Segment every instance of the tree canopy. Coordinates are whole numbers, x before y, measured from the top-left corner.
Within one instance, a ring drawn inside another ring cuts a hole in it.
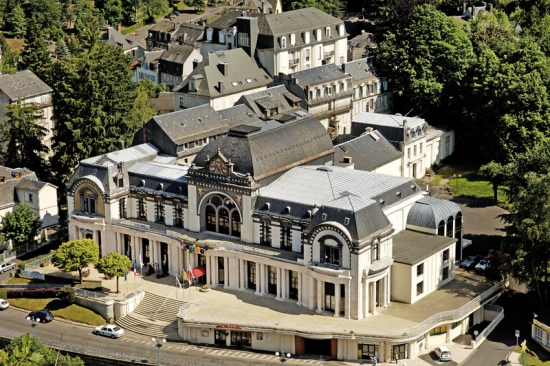
[[[30,205],[24,202],[16,207],[13,212],[9,212],[5,214],[1,221],[0,227],[0,231],[5,241],[6,240],[13,240],[15,246],[33,242],[41,227],[42,223],[36,215]]]
[[[90,264],[97,264],[99,257],[99,248],[96,242],[91,239],[81,239],[77,240],[73,240],[62,244],[53,255],[52,262],[55,266],[67,272],[79,271],[80,281],[82,281],[82,269],[86,267]]]
[[[133,266],[132,260],[126,256],[120,254],[116,252],[112,252],[107,255],[101,258],[96,265],[97,270],[101,273],[106,274],[111,277],[116,277],[117,281],[116,282],[117,287],[116,288],[117,293],[119,293],[119,278],[124,276],[128,274],[128,269]]]
[[[80,358],[62,354],[56,350],[47,347],[42,344],[38,338],[26,334],[11,340],[4,350],[0,350],[0,363],[5,366],[84,366],[84,362]]]
[[[25,37],[25,46],[22,52],[18,68],[21,70],[29,69],[34,73],[42,80],[48,84],[50,80],[50,74],[53,63],[48,47],[44,39],[44,35],[36,17],[33,17],[30,21],[27,27],[27,31]]]

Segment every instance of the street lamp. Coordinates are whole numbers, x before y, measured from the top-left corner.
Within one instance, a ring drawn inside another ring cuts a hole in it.
[[[161,355],[160,350],[164,343],[166,343],[166,339],[162,339],[159,337],[153,337],[152,340],[155,344],[158,350],[158,361],[157,365],[160,366],[161,364]]]
[[[34,338],[35,336],[35,330],[36,324],[40,322],[40,319],[38,318],[36,318],[29,316],[26,319],[26,320],[31,322],[32,330],[32,334]]]
[[[458,192],[458,179],[461,178],[461,174],[453,174],[454,179],[455,177],[456,183],[456,188]]]
[[[289,358],[291,357],[291,355],[290,353],[286,353],[286,355],[284,352],[278,353],[280,352],[275,352],[275,355],[280,358],[280,359],[282,363],[281,365],[284,366],[285,361]]]

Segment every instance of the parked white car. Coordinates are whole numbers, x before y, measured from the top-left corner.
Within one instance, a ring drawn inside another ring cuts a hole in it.
[[[10,304],[9,303],[8,301],[1,299],[0,300],[0,309],[4,310],[4,309],[8,308]]]
[[[16,268],[16,263],[10,262],[4,262],[0,264],[0,274],[5,272]]]
[[[475,267],[475,270],[482,273],[486,271],[491,265],[490,261],[486,259],[482,259]]]
[[[434,352],[441,362],[442,361],[448,361],[452,360],[451,352],[450,351],[446,346],[440,346],[436,348],[435,348]]]
[[[103,325],[105,326],[100,326],[95,328],[93,332],[94,334],[106,336],[114,339],[115,338],[119,338],[124,334],[124,330],[121,328],[115,325]]]

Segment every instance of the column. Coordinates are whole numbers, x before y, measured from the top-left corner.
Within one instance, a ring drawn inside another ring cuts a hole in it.
[[[428,331],[425,335],[424,339],[425,339],[424,343],[425,345],[425,349],[429,349],[430,347],[429,341],[430,337],[429,333]]]
[[[276,272],[277,270],[277,281],[276,288],[277,286],[276,296],[276,300],[282,300],[282,282],[281,284],[282,278],[282,269],[278,267],[277,266]]]
[[[269,279],[268,272],[268,268],[269,266],[265,264],[263,264],[262,267],[262,294],[267,294],[268,292],[268,283]]]
[[[287,275],[288,271],[284,268],[281,268],[281,299],[284,301],[287,297],[288,299],[287,288],[288,287],[287,284],[288,284]]]
[[[346,319],[350,319],[351,317],[351,281],[347,281],[349,282],[345,285],[346,287],[345,306],[345,313],[344,315]]]
[[[226,330],[226,346],[231,346],[231,332],[228,330]]]
[[[216,286],[218,285],[218,272],[217,265],[218,257],[214,256],[213,256],[211,258],[212,268],[211,266],[212,273],[213,285]]]
[[[317,280],[317,312],[321,312],[323,310],[322,305],[322,283],[324,282],[318,279]]]
[[[315,309],[315,305],[314,301],[316,288],[314,286],[314,278],[311,276],[309,276],[309,283],[308,294],[309,292],[308,299],[308,308],[309,310],[313,310]]]
[[[371,295],[370,293],[371,299],[371,311],[374,316],[377,313],[376,308],[376,281],[372,281],[371,284]]]
[[[450,323],[446,325],[446,343],[451,343],[451,339],[452,323]]]
[[[229,270],[228,266],[229,268],[228,258],[224,256],[223,258],[224,262],[224,288],[228,288],[230,287],[229,280],[230,276],[228,274]]]
[[[264,266],[260,263],[256,263],[256,286],[256,290],[255,294],[258,295],[262,295],[262,266]]]
[[[303,304],[303,300],[302,277],[302,273],[300,272],[298,272],[298,295],[297,304],[298,306],[302,306]]]
[[[212,285],[212,272],[211,274],[212,268],[211,260],[212,256],[207,255],[209,256],[206,256],[206,283],[210,285]]]
[[[341,288],[340,284],[336,283],[335,285],[334,283],[335,289],[335,298],[336,302],[334,312],[335,312],[334,315],[335,317],[339,317],[340,315],[340,310],[341,292]]]
[[[239,275],[240,281],[239,286],[238,286],[240,290],[244,290],[246,288],[245,283],[246,279],[245,274],[245,267],[244,263],[245,261],[241,259],[238,259],[239,267]]]
[[[370,297],[369,296],[369,290],[368,292],[369,286],[368,288],[369,283],[366,278],[364,278],[362,284],[362,292],[361,297],[362,295],[362,309],[363,315],[362,313],[363,318],[368,316],[368,305]]]
[[[386,304],[386,277],[385,277],[380,280],[381,282],[381,287],[382,287],[380,292],[381,294],[380,305],[384,307],[388,306]]]

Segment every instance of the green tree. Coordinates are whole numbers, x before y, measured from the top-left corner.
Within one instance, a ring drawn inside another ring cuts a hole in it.
[[[154,19],[154,14],[160,13],[168,7],[168,1],[166,0],[142,0],[142,9],[146,12],[148,20],[151,21]]]
[[[46,157],[49,152],[49,148],[45,146],[42,140],[47,134],[47,129],[37,124],[42,118],[42,110],[35,104],[23,104],[20,98],[16,104],[9,104],[5,107],[7,110],[6,119],[0,123],[0,161],[3,165],[13,167],[25,167],[35,172],[40,178],[45,179],[49,177],[49,168]]]
[[[154,116],[158,113],[152,108],[146,91],[142,89],[136,89],[136,96],[134,100],[134,106],[132,111],[134,120],[136,123],[136,127],[139,123],[143,123],[147,121],[153,116]],[[129,143],[131,142],[131,138],[128,136],[127,142]]]
[[[41,228],[42,222],[37,217],[32,208],[26,203],[20,203],[11,214],[9,211],[2,219],[0,231],[5,240],[13,240],[15,247],[26,243],[32,243],[35,237]]]
[[[99,40],[100,36],[99,22],[97,18],[92,11],[88,11],[81,17],[79,17],[76,26],[75,25],[77,36],[82,50],[90,51]]]
[[[205,10],[206,6],[205,1],[203,0],[193,0],[193,6],[197,12],[202,12]]]
[[[116,277],[116,290],[119,294],[119,278],[127,275],[128,269],[133,266],[132,260],[126,256],[115,252],[112,252],[107,255],[101,258],[98,262],[96,266],[97,270],[101,273],[104,273],[111,277]]]
[[[21,70],[29,69],[34,73],[42,80],[48,84],[50,80],[50,74],[53,63],[47,44],[44,40],[44,36],[38,23],[35,17],[32,19],[28,25],[25,40],[25,46],[21,54],[20,62],[17,67]]]
[[[12,73],[16,71],[17,58],[18,58],[17,54],[11,51],[9,46],[6,40],[0,31],[0,51],[1,55],[0,66],[0,73],[7,74]]]
[[[291,10],[303,9],[304,8],[313,7],[317,8],[322,11],[332,15],[336,17],[341,17],[345,11],[342,4],[341,0],[289,0],[287,7],[283,6],[283,8]]]
[[[55,349],[48,348],[42,344],[38,338],[26,334],[19,337],[12,339],[7,346],[5,351],[0,351],[0,361],[7,360],[6,362],[2,362],[2,365],[9,366],[13,365],[22,366],[84,366],[84,362],[78,357],[73,357],[61,354]],[[7,356],[6,359],[2,357]]]
[[[54,70],[55,80],[52,86],[54,90],[53,99],[55,107],[53,118],[56,124],[54,135],[52,166],[56,168],[57,179],[61,182],[66,181],[72,170],[82,159],[115,150],[120,139],[130,139],[137,128],[137,122],[133,119],[132,112],[135,95],[132,89],[132,83],[129,68],[130,58],[122,53],[122,49],[99,41],[90,51],[55,65]]]
[[[114,27],[122,21],[123,15],[122,0],[95,0],[95,6],[102,11],[103,15],[105,19],[110,25]]]
[[[162,92],[166,91],[166,86],[164,83],[158,84],[154,83],[153,81],[148,78],[142,78],[135,85],[136,92],[137,90],[141,90],[145,91],[149,99],[150,98],[156,98],[158,97],[160,92]]]
[[[457,91],[470,66],[475,59],[472,46],[465,31],[458,22],[435,9],[429,5],[422,5],[415,8],[408,24],[394,33],[389,33],[379,45],[377,52],[383,67],[381,74],[387,76],[398,99],[397,105],[401,105],[404,112],[411,110],[416,114],[426,113],[424,117],[435,117],[430,120],[436,122],[444,117],[446,121],[456,117],[455,109]]]
[[[81,239],[79,240],[73,240],[62,244],[54,254],[52,257],[52,263],[57,267],[67,272],[77,271],[79,272],[80,282],[82,282],[82,269],[90,264],[97,264],[99,257],[99,248],[96,242],[90,239]]]
[[[479,171],[479,175],[485,179],[489,180],[491,182],[494,194],[494,199],[495,203],[498,203],[498,187],[501,186],[504,178],[504,168],[501,164],[491,161],[491,162],[480,167]]]
[[[121,7],[122,5],[122,10],[123,20],[128,23],[133,21],[134,22],[139,21],[136,18],[137,9],[140,9],[141,5],[141,0],[122,0]]]
[[[42,34],[54,39],[58,39],[63,36],[62,23],[61,24],[62,13],[61,15],[62,8],[57,0],[26,0],[24,8],[27,18],[31,17],[36,19]]]
[[[63,38],[61,38],[56,44],[55,54],[59,60],[64,60],[68,59],[71,55],[69,48]]]
[[[513,276],[522,283],[527,284],[529,289],[535,291],[539,296],[543,308],[548,306],[550,283],[550,204],[550,143],[547,139],[532,148],[514,157],[506,169],[503,183],[507,186],[506,194],[511,207],[509,214],[502,215],[505,225],[506,234],[502,247],[503,251],[509,255],[510,267]]]
[[[22,7],[18,3],[6,17],[6,27],[11,37],[16,38],[24,38],[26,31],[26,20],[25,13]]]
[[[425,2],[421,0],[365,0],[363,7],[366,17],[373,22],[376,28],[376,35],[382,38],[382,34],[390,31],[395,32],[400,29],[408,26],[411,17],[416,6]]]

